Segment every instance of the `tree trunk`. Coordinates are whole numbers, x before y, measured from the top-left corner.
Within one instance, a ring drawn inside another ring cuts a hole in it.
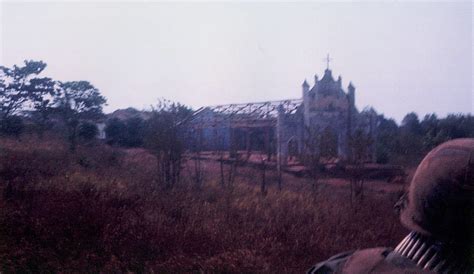
[[[225,183],[224,168],[224,163],[223,154],[221,151],[220,160],[220,176],[221,180],[220,180],[222,188],[223,187],[225,187]]]
[[[262,174],[261,191],[262,194],[265,195],[266,195],[266,167],[265,160],[262,160],[261,166]]]
[[[70,151],[75,153],[77,144],[76,145],[77,139],[77,126],[72,126],[70,130],[70,134],[69,138],[70,144]]]

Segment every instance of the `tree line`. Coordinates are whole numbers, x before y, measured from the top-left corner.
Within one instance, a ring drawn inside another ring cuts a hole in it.
[[[11,68],[0,65],[0,134],[11,136],[19,136],[25,128],[25,120],[29,122],[40,137],[55,124],[60,124],[64,130],[72,152],[76,149],[78,138],[82,137],[88,139],[92,138],[98,133],[94,122],[104,117],[103,107],[107,101],[89,81],[72,81],[64,82],[41,76],[47,65],[43,61],[24,61],[22,66],[15,65]]]
[[[406,115],[400,125],[393,119],[387,118],[382,115],[377,116],[375,140],[366,140],[359,135],[363,134],[358,131],[354,132],[349,144],[354,154],[362,154],[366,151],[360,152],[361,146],[359,143],[361,139],[366,146],[375,142],[376,162],[384,164],[388,163],[401,164],[407,164],[416,163],[426,153],[438,145],[446,141],[457,138],[474,137],[474,117],[470,114],[450,114],[440,119],[436,114],[427,114],[421,120],[416,113],[412,112]],[[107,142],[112,145],[127,147],[140,147],[145,146],[145,138],[149,130],[146,126],[146,121],[142,118],[136,116],[125,120],[121,119],[115,118],[109,120],[105,129],[107,137]],[[179,117],[185,117],[191,113],[190,109],[180,105],[181,109],[179,113]],[[311,142],[316,142],[316,138]],[[321,142],[325,141],[317,139]],[[357,158],[365,158],[361,156]]]
[[[182,164],[182,157],[184,150],[183,136],[180,130],[180,122],[193,113],[191,109],[183,105],[165,100],[160,100],[149,113],[147,119],[142,119],[138,115],[125,120],[115,119],[108,119],[103,112],[103,107],[106,103],[106,99],[93,84],[87,81],[76,81],[62,82],[41,75],[47,66],[45,62],[28,60],[21,66],[14,65],[13,67],[0,66],[0,135],[19,138],[26,131],[37,134],[40,139],[47,132],[53,134],[60,134],[67,140],[71,152],[75,152],[79,141],[91,141],[97,138],[98,130],[97,123],[105,123],[106,141],[109,145],[124,147],[144,147],[156,156],[158,164],[157,168],[158,180],[164,187],[170,187],[179,181]]]
[[[445,118],[440,118],[435,114],[427,114],[421,120],[416,113],[412,112],[407,114],[399,125],[392,119],[387,119],[382,115],[378,117],[377,135],[376,144],[376,158],[378,163],[414,163],[420,160],[422,156],[438,145],[449,140],[459,138],[474,138],[474,117],[470,114],[448,114]]]
[[[60,125],[70,145],[71,151],[75,150],[78,140],[95,138],[98,131],[96,124],[99,121],[105,121],[103,110],[106,100],[95,86],[87,81],[76,81],[62,82],[41,75],[47,66],[45,62],[29,60],[21,66],[6,67],[0,65],[0,135],[18,136],[25,130],[25,120],[41,136],[56,125]],[[455,138],[474,137],[474,118],[469,114],[451,114],[439,119],[435,114],[427,114],[421,120],[415,112],[407,114],[399,125],[392,119],[386,118],[382,115],[377,116],[377,124],[375,145],[376,151],[376,161],[380,163],[397,163],[417,160],[425,153],[440,143]],[[178,132],[175,124],[189,116],[193,111],[182,104],[161,100],[150,113],[149,119],[144,119],[137,115],[127,119],[112,118],[106,121],[105,133],[107,137],[106,142],[111,145],[125,147],[143,147],[163,151],[169,147],[181,151],[183,145],[176,139]],[[172,152],[168,151],[166,157],[173,158]]]

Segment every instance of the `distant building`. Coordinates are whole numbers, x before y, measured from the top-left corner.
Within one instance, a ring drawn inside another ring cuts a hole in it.
[[[250,151],[257,150],[279,155],[282,162],[286,163],[289,157],[301,155],[309,152],[318,153],[323,157],[347,160],[351,158],[350,140],[356,130],[360,130],[375,141],[376,134],[375,130],[376,113],[372,108],[359,112],[355,105],[356,94],[354,85],[350,82],[346,92],[342,86],[342,80],[340,76],[335,80],[332,75],[332,71],[328,67],[320,80],[316,75],[312,88],[305,79],[302,85],[302,98],[298,99],[256,103],[222,105],[224,106],[205,107],[197,110],[189,121],[189,125],[198,132],[201,139],[200,145],[203,150],[229,150],[233,149]],[[368,145],[366,161],[375,161],[375,150],[373,145]],[[321,138],[317,148],[309,149],[310,138]]]

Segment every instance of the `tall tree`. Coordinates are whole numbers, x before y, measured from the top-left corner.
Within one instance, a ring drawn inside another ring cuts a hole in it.
[[[418,135],[420,135],[422,131],[419,119],[417,114],[413,112],[407,114],[405,114],[407,115],[403,118],[401,126],[403,131],[405,131],[411,134]]]
[[[465,115],[461,114],[448,114],[445,118],[440,120],[440,128],[444,133],[448,139],[463,138],[470,137],[474,137],[474,117],[469,114]]]
[[[356,129],[352,135],[349,141],[349,146],[352,152],[352,162],[355,164],[362,164],[368,161],[370,161],[369,150],[370,145],[374,142],[371,137],[370,134],[365,132],[361,129]]]
[[[0,110],[1,120],[17,114],[22,110],[29,105],[30,109],[33,108],[38,109],[49,105],[53,96],[55,95],[55,82],[50,78],[37,76],[47,67],[46,63],[39,61],[28,61],[24,61],[24,66],[19,67],[15,65],[11,69],[0,65]]]
[[[381,115],[377,118],[378,120],[377,132],[376,145],[376,161],[379,163],[387,163],[393,159],[400,149],[399,144],[399,127],[393,119],[388,119]]]
[[[439,139],[439,119],[438,119],[436,114],[432,113],[434,114],[426,114],[420,124],[423,136],[423,143],[424,149],[428,151],[435,147],[438,143]]]
[[[97,88],[87,81],[74,81],[72,82],[68,82],[60,83],[59,95],[56,99],[56,104],[58,113],[63,120],[66,127],[71,151],[75,151],[76,147],[78,128],[81,122],[86,121],[94,121],[104,116],[102,111],[103,107],[107,100],[102,96]]]
[[[357,128],[350,138],[349,142],[349,146],[351,150],[352,159],[351,160],[352,164],[350,169],[348,169],[348,174],[350,178],[351,188],[351,206],[354,198],[362,199],[363,197],[364,183],[367,177],[367,173],[364,169],[364,164],[370,160],[369,151],[370,151],[370,147],[374,141],[372,138],[370,133],[366,132],[363,129]]]
[[[182,155],[184,151],[182,124],[179,123],[186,119],[192,112],[188,107],[178,104],[163,100],[157,106],[153,111],[151,118],[147,121],[147,125],[145,141],[145,146],[157,157],[158,163],[158,181],[167,188],[171,188],[179,182],[180,178],[182,159]]]
[[[418,160],[418,158],[422,156],[423,148],[423,141],[422,130],[419,119],[417,113],[411,112],[406,115],[402,121],[400,129],[400,149],[401,155],[403,155],[409,160]]]

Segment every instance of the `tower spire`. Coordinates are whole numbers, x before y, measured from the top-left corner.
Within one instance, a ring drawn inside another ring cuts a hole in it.
[[[330,58],[329,52],[326,57],[327,58],[322,59],[326,62],[327,66],[327,70],[329,70],[329,64],[331,60],[332,62],[332,58]]]

